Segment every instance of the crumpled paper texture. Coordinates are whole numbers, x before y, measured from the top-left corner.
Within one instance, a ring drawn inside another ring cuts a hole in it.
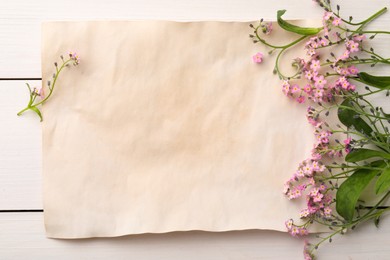
[[[273,74],[274,58],[268,56],[265,46],[253,44],[249,38],[249,22],[96,21],[92,22],[47,22],[42,25],[42,58],[43,84],[52,78],[55,60],[68,51],[77,51],[81,59],[80,66],[68,68],[60,75],[53,96],[43,107],[43,159],[44,215],[47,236],[54,238],[110,237],[132,234],[195,230],[216,231],[255,229],[285,230],[284,221],[299,213],[299,203],[290,203],[282,193],[283,184],[292,174],[300,161],[310,154],[313,142],[313,130],[306,121],[304,108],[282,94],[280,80]],[[254,64],[251,58],[258,50],[264,52],[265,60],[262,64]],[[288,41],[295,35],[275,33],[275,40]]]

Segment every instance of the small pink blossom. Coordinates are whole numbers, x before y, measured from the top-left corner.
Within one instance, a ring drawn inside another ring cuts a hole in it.
[[[343,141],[345,145],[349,145],[351,143],[352,139],[350,136],[349,138],[348,138]]]
[[[325,12],[323,16],[323,19],[326,21],[330,19],[333,15],[333,13],[331,12]]]
[[[36,96],[41,96],[39,97],[44,98],[44,91],[43,87],[34,87],[32,90],[32,94]]]
[[[350,84],[349,82],[345,80],[345,82],[344,80],[341,84],[341,87],[346,90],[347,90]]]
[[[320,45],[324,47],[329,45],[329,40],[325,39],[327,38],[322,38],[320,42],[322,44]]]
[[[318,187],[320,191],[325,191],[327,188],[328,187],[324,184],[322,184]]]
[[[45,96],[44,89],[43,87],[40,87],[38,91],[38,95],[42,98],[46,97]]]
[[[292,229],[293,225],[293,221],[294,220],[290,219],[286,221],[285,220],[285,225],[288,231],[290,231]]]
[[[308,84],[303,88],[303,91],[309,94],[312,90],[311,86],[312,85]]]
[[[321,75],[319,76],[314,77],[315,84],[314,85],[318,88],[323,88],[324,86],[327,82],[324,77],[324,76]]]
[[[329,215],[330,217],[332,213],[332,209],[330,207],[326,207],[325,206],[324,211],[325,216],[329,217]]]
[[[320,160],[322,157],[323,156],[319,153],[313,152],[311,156],[311,159],[314,160]]]
[[[313,172],[312,167],[308,164],[303,167],[303,172],[306,174],[304,175],[311,176]]]
[[[293,84],[295,85],[291,86],[291,93],[295,93],[301,90],[299,86],[297,84]]]
[[[297,102],[301,104],[305,102],[305,96],[301,96],[303,95],[299,96],[296,100]]]
[[[312,56],[316,55],[316,52],[314,48],[309,48],[307,52],[307,55]]]
[[[293,226],[290,231],[290,234],[293,236],[298,236],[300,234],[300,230],[297,226]]]
[[[260,52],[259,52],[254,55],[252,57],[253,62],[257,63],[261,63],[263,60],[263,54]]]
[[[310,211],[308,209],[304,209],[302,210],[301,210],[300,214],[300,218],[305,218],[309,216],[310,215]]]
[[[356,41],[362,42],[362,41],[366,40],[366,35],[355,35],[354,37],[353,35],[353,40]]]
[[[308,231],[307,228],[303,227],[302,227],[300,228],[299,229],[299,234],[300,236],[304,236],[308,235]]]
[[[335,26],[339,26],[341,23],[341,18],[335,17],[333,17],[332,25],[333,24]]]
[[[268,35],[272,32],[273,28],[272,22],[268,22],[264,25],[263,30],[263,34],[264,32],[267,36]]]
[[[290,85],[288,81],[286,80],[284,80],[282,86],[282,90],[284,94],[288,95],[290,92]]]
[[[320,166],[318,162],[317,161],[313,161],[312,164],[312,170],[314,171],[318,171],[320,168]]]
[[[339,58],[339,60],[345,60],[349,58],[350,56],[350,51],[346,50]]]
[[[349,91],[355,91],[356,90],[356,86],[352,84],[350,84],[348,88]]]
[[[318,193],[313,197],[313,201],[316,202],[321,202],[324,195],[322,193]]]
[[[314,71],[318,71],[320,68],[320,61],[315,59],[311,61],[311,63],[310,68]]]
[[[348,66],[348,70],[350,74],[351,75],[357,75],[359,71],[358,70],[355,66],[350,66],[349,68]]]
[[[351,53],[360,51],[359,50],[359,43],[355,42],[351,40],[349,42],[348,40],[346,44],[350,52]]]

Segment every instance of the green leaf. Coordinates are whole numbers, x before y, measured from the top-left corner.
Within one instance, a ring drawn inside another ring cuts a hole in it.
[[[353,107],[350,103],[350,101],[351,100],[347,99],[342,102],[340,106],[341,106],[352,108],[351,109],[339,107],[338,112],[338,117],[341,123],[342,123],[346,126],[349,127],[353,126],[357,131],[362,132],[368,135],[370,135],[373,130],[372,129],[363,119],[359,117],[359,115],[356,111],[352,110],[351,110]]]
[[[39,109],[35,107],[30,107],[30,109],[36,113],[40,118],[41,123],[43,119],[41,113]]]
[[[336,209],[339,215],[340,215],[345,219],[352,222],[357,202],[363,191],[370,182],[377,174],[379,170],[360,169],[356,171],[341,184],[337,192],[336,197]]]
[[[383,170],[376,183],[375,191],[377,195],[378,194],[382,193],[390,189],[390,167],[388,167]]]
[[[323,29],[322,27],[318,28],[301,27],[291,24],[287,22],[280,17],[284,14],[285,14],[286,10],[281,10],[277,11],[277,21],[280,27],[287,31],[293,32],[298,34],[303,35],[309,36],[310,35],[314,35],[318,33]]]
[[[390,159],[390,154],[385,152],[368,149],[362,148],[358,149],[356,149],[352,150],[349,154],[346,155],[345,160],[348,162],[357,162],[371,158],[375,157],[379,157],[387,159]]]
[[[357,75],[361,82],[374,87],[381,89],[390,89],[390,77],[388,76],[374,76],[364,72],[360,72],[362,73],[358,73]]]

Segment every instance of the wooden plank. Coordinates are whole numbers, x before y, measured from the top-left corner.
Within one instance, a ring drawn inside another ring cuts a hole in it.
[[[41,125],[37,116],[32,113],[27,113],[19,118],[15,114],[27,105],[28,98],[28,91],[24,81],[0,81],[0,92],[3,98],[0,104],[0,116],[1,120],[0,137],[0,210],[11,209],[42,209],[41,188]],[[31,86],[38,86],[41,81],[30,81]]]
[[[0,66],[0,78],[9,77],[40,77],[40,25],[42,21],[53,20],[86,20],[127,19],[183,20],[254,20],[262,18],[269,19],[275,19],[276,9],[287,9],[286,18],[291,19],[319,19],[322,14],[321,8],[317,7],[312,1],[299,1],[283,0],[273,1],[271,5],[268,0],[219,1],[199,0],[195,1],[189,0],[178,1],[174,0],[136,0],[132,1],[122,0],[98,0],[94,1],[60,0],[53,1],[45,0],[30,1],[24,0],[2,1],[0,11]],[[353,15],[355,20],[359,20],[365,18],[374,12],[389,4],[388,0],[363,0],[358,2],[350,0],[342,2],[342,14]],[[376,23],[376,28],[385,29],[390,23],[390,15],[385,15],[381,21]]]
[[[273,231],[261,231],[257,230],[222,232],[217,233],[196,231],[186,232],[175,232],[164,234],[149,234],[129,236],[117,238],[109,238],[74,240],[65,240],[47,239],[44,234],[42,213],[26,213],[22,214],[2,213],[0,217],[0,253],[1,259],[26,259],[26,255],[31,259],[160,259],[164,260],[181,259],[261,259],[302,259],[303,241],[292,237],[285,233]],[[383,221],[380,229],[376,229],[372,223],[364,226],[346,235],[336,237],[332,244],[325,243],[318,252],[319,259],[388,259],[390,254],[390,217]]]

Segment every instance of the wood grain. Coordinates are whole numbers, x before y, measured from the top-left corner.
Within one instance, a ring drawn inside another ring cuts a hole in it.
[[[224,232],[214,233],[197,231],[183,232],[175,232],[164,234],[149,234],[110,238],[71,240],[59,240],[46,238],[44,234],[42,213],[9,213],[0,215],[0,259],[57,259],[157,259],[162,260],[185,259],[219,260],[226,259],[238,260],[259,259],[302,259],[303,240],[291,238],[288,234],[274,231],[261,231],[257,230]],[[327,243],[322,246],[318,252],[319,259],[347,259],[364,260],[368,259],[383,260],[389,259],[390,251],[390,217],[383,221],[380,229],[376,229],[372,223],[363,226],[352,233],[337,237],[332,244]]]
[[[261,18],[274,19],[277,9],[287,9],[286,19],[312,19],[321,17],[322,11],[310,0],[280,0],[271,2],[264,0],[184,0],[180,1],[174,0],[98,0],[92,1],[58,0],[54,1],[42,0],[34,1],[15,0],[0,2],[0,104],[0,210],[19,210],[42,209],[41,186],[41,126],[35,115],[29,112],[18,119],[15,113],[26,104],[28,98],[24,80],[1,80],[5,78],[41,78],[40,59],[40,25],[42,21],[53,20],[70,20],[143,19],[188,21],[199,20],[232,20],[247,21]],[[67,241],[48,239],[44,236],[43,213],[2,213],[0,215],[0,259],[161,259],[302,259],[302,241],[293,239],[284,233],[269,231],[239,231],[219,233],[195,232],[179,232],[155,235],[151,234],[110,239],[94,239]],[[326,245],[319,251],[319,259],[390,259],[390,217],[383,219],[380,230],[371,225],[365,225],[351,234],[341,237],[337,237],[331,246]],[[336,1],[342,5],[342,13],[354,15],[354,20],[360,20],[385,6],[390,4],[389,0]],[[389,37],[381,37],[375,49],[390,57]],[[373,24],[370,29],[389,29],[390,15],[386,14],[381,20]],[[39,85],[41,81],[29,81],[33,85]],[[377,73],[386,71],[377,68]]]
[[[143,20],[141,19],[190,21],[197,20],[230,20],[249,21],[262,18],[275,20],[276,10],[287,9],[285,19],[319,19],[322,15],[322,11],[312,0],[280,0],[271,2],[266,0],[217,0],[213,1],[205,0],[183,0],[179,1],[175,0],[97,0],[93,1],[61,0],[52,1],[44,0],[31,1],[23,0],[1,1],[0,2],[0,58],[0,78],[9,77],[40,77],[41,72],[40,65],[40,25],[42,21],[55,20],[103,20],[112,19]],[[342,8],[342,13],[353,15],[355,20],[362,20],[386,5],[390,5],[389,0],[365,0],[357,2],[352,0],[338,1]],[[385,29],[390,23],[390,15],[381,17],[381,22],[375,22],[376,28]]]
[[[0,134],[0,210],[19,209],[42,209],[41,188],[41,125],[37,116],[32,113],[28,112],[19,117],[15,114],[27,105],[28,99],[28,91],[24,81],[0,81],[0,112],[1,123]],[[40,85],[40,81],[30,81],[30,86],[36,86]]]

